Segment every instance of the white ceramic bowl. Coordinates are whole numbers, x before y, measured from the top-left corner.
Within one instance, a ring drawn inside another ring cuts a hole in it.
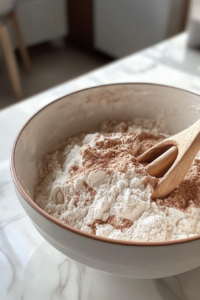
[[[139,242],[128,242],[93,236],[63,224],[46,213],[34,203],[34,187],[36,176],[36,167],[39,160],[59,142],[80,132],[95,132],[99,123],[104,119],[127,120],[135,117],[156,118],[161,117],[168,125],[169,130],[173,134],[186,128],[198,119],[197,112],[194,107],[200,104],[200,96],[178,89],[164,86],[149,84],[132,84],[117,84],[101,86],[84,90],[68,95],[49,104],[33,116],[25,125],[19,133],[14,143],[11,156],[11,170],[17,196],[23,207],[31,219],[36,228],[45,239],[57,249],[71,258],[87,266],[122,276],[143,279],[164,277],[173,275],[190,270],[200,265],[200,236],[181,240],[155,243]]]

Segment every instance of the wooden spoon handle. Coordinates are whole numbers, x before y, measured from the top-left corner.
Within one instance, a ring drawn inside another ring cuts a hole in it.
[[[178,150],[176,146],[174,146],[172,147],[164,153],[151,163],[145,167],[145,171],[150,175],[156,177],[162,177],[168,170],[172,165],[177,157],[178,153]]]

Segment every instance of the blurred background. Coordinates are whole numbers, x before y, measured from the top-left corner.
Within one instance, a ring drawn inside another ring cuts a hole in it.
[[[200,29],[198,21],[200,17],[199,0],[89,0],[0,0],[0,109],[74,78],[92,70],[169,38],[184,31],[187,25],[190,32],[189,45],[194,46],[200,45]],[[192,16],[188,24],[188,15]],[[199,37],[198,44],[195,35]],[[195,2],[195,9],[192,8]]]

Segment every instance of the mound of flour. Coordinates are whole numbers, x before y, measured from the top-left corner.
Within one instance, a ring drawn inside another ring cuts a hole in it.
[[[200,234],[200,209],[194,199],[185,200],[184,204],[187,209],[177,209],[179,202],[176,191],[174,197],[156,201],[150,200],[154,185],[159,181],[145,172],[143,165],[138,163],[136,157],[166,137],[153,120],[138,119],[133,122],[123,122],[119,123],[112,121],[103,122],[100,127],[99,133],[91,134],[81,134],[71,138],[57,146],[56,150],[45,156],[38,166],[38,183],[35,189],[35,202],[49,214],[66,224],[89,233],[113,239],[132,241],[163,241],[184,238]]]

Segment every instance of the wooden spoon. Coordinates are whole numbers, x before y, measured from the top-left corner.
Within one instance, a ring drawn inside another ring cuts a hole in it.
[[[200,149],[200,120],[199,120],[187,129],[169,138],[168,138],[157,144],[141,155],[137,158],[140,163],[146,162],[151,163],[144,168],[150,175],[157,177],[162,177],[156,186],[152,195],[152,199],[162,198],[166,196],[178,185],[179,185],[187,173],[195,157]]]

